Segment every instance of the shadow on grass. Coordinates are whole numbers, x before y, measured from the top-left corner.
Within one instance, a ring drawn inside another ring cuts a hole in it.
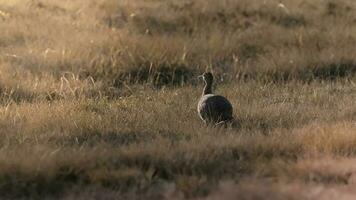
[[[10,169],[0,171],[0,196],[8,198],[33,198],[40,199],[46,197],[60,197],[65,191],[75,187],[81,187],[100,186],[115,191],[125,192],[132,191],[137,191],[144,192],[148,189],[152,188],[156,184],[163,181],[168,182],[175,183],[178,191],[182,190],[187,195],[197,196],[204,195],[209,191],[209,187],[214,187],[221,180],[225,178],[236,179],[253,174],[255,159],[262,159],[269,163],[275,158],[282,158],[293,162],[297,160],[297,155],[300,154],[300,146],[294,143],[282,148],[271,148],[260,143],[258,147],[254,148],[246,148],[246,145],[226,146],[218,146],[215,148],[204,148],[199,151],[190,152],[181,147],[172,144],[171,148],[164,153],[157,155],[153,152],[140,151],[140,153],[125,153],[118,151],[114,154],[102,157],[98,156],[91,160],[84,160],[79,164],[75,156],[69,155],[65,162],[59,162],[48,170],[44,166],[38,169],[35,174],[32,170],[24,168],[18,168],[14,167]],[[191,189],[184,191],[185,186],[192,180],[189,177],[200,181],[194,182]],[[122,138],[117,139],[111,134],[106,140],[114,139],[121,142]],[[121,146],[118,142],[113,142],[118,146]],[[85,137],[81,140],[88,140]]]
[[[349,61],[348,62],[334,63],[327,64],[321,65],[316,65],[312,71],[312,75],[314,75],[310,78],[313,78],[325,80],[333,80],[339,78],[351,77],[352,76],[356,73],[356,63]]]
[[[288,14],[276,8],[262,8],[258,10],[247,10],[243,8],[237,7],[231,10],[229,9],[218,9],[210,11],[202,10],[197,10],[193,3],[191,4],[186,4],[183,9],[173,5],[169,8],[176,12],[178,11],[174,18],[166,18],[159,15],[158,16],[154,15],[155,11],[152,10],[146,14],[139,16],[135,16],[132,21],[132,24],[135,31],[141,34],[159,35],[166,34],[184,34],[191,35],[210,28],[205,25],[210,24],[214,27],[218,26],[222,30],[228,30],[230,31],[247,28],[251,25],[246,25],[246,20],[258,21],[263,20],[287,28],[293,28],[307,25],[307,21],[303,15],[299,14]],[[109,26],[113,25],[112,20],[106,20]],[[123,23],[115,23],[120,27]],[[127,17],[122,17],[123,19],[127,19]],[[117,21],[123,21],[121,20],[116,20]]]
[[[12,88],[4,87],[0,85],[0,104],[5,105],[12,102],[16,103],[27,102],[32,102],[38,95],[34,93],[28,92],[20,88]]]
[[[314,64],[302,68],[297,70],[289,69],[282,70],[276,71],[271,71],[273,70],[262,72],[247,73],[239,72],[238,75],[239,79],[244,81],[255,80],[261,80],[265,82],[283,83],[290,81],[300,81],[308,83],[312,81],[320,81],[324,80],[329,81],[333,81],[338,79],[351,78],[355,76],[356,72],[356,63],[352,61],[344,61],[337,63],[330,63]]]
[[[343,78],[352,78],[356,73],[356,63],[353,61],[343,61],[335,63],[324,63],[320,64],[318,63],[307,66],[297,70],[288,69],[277,71],[271,71],[248,73],[240,72],[239,79],[243,79],[244,81],[255,80],[262,80],[266,82],[270,82],[281,83],[291,81],[302,81],[307,83],[312,81],[325,80],[331,81]],[[141,67],[130,72],[120,75],[120,78],[115,81],[117,87],[125,80],[131,83],[150,83],[159,88],[160,87],[168,85],[177,86],[181,86],[185,84],[190,84],[195,83],[196,75],[198,74],[197,70],[188,69],[186,66],[171,66],[163,65],[153,70],[146,66]]]
[[[156,132],[134,132],[136,131],[130,132],[115,132],[101,133],[90,131],[86,131],[88,132],[82,134],[58,137],[54,137],[49,141],[53,141],[56,145],[75,146],[83,146],[83,145],[87,146],[92,147],[101,143],[113,146],[119,146],[128,145],[136,143],[152,143],[155,139],[160,138],[167,139],[172,142],[172,144],[183,140],[188,142],[192,137],[188,134],[172,132],[166,132],[162,133]]]
[[[88,183],[89,177],[85,174],[83,170],[78,169],[68,166],[62,166],[57,169],[54,176],[52,177],[45,173],[33,173],[29,174],[22,171],[14,169],[11,173],[4,173],[0,174],[0,196],[3,198],[10,198],[8,199],[30,197],[35,199],[39,199],[44,196],[56,196],[62,193],[64,188],[69,188],[75,185],[82,185]]]
[[[123,82],[127,82],[131,84],[136,84],[149,83],[155,86],[155,87],[159,87],[167,85],[176,86],[181,86],[187,83],[192,80],[194,73],[195,75],[195,70],[189,69],[185,66],[176,64],[171,65],[169,64],[162,64],[159,66],[154,68],[150,65],[144,65],[133,70],[129,72],[119,75],[119,78],[114,81],[114,86],[121,86]]]
[[[239,176],[248,173],[248,164],[241,161],[238,153],[229,149],[224,149],[217,153],[208,151],[192,159],[189,153],[177,152],[170,158],[161,158],[151,154],[131,155],[119,155],[108,158],[100,158],[97,160],[93,160],[91,165],[86,164],[81,166],[77,165],[63,164],[51,169],[51,173],[48,173],[46,169],[41,169],[35,173],[29,172],[24,169],[13,169],[9,171],[2,171],[0,175],[0,196],[7,198],[23,198],[40,199],[46,197],[59,197],[67,190],[73,187],[86,187],[94,185],[102,186],[109,189],[122,192],[134,190],[144,190],[152,187],[161,180],[172,182],[177,182],[182,177],[195,177],[204,180],[204,177],[210,177],[204,181],[206,185],[214,185],[219,179],[224,177]],[[195,195],[203,194],[199,187],[191,191]]]

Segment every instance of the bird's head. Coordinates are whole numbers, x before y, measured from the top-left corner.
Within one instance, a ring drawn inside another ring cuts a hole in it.
[[[197,77],[202,78],[203,78],[203,80],[207,83],[212,83],[213,79],[213,76],[211,72],[206,72],[201,75]]]

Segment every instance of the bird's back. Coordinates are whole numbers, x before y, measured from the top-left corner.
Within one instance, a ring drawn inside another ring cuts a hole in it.
[[[207,94],[202,96],[198,104],[198,111],[200,116],[204,121],[217,123],[223,121],[231,120],[232,119],[233,109],[231,104],[225,97],[218,95],[211,94]]]

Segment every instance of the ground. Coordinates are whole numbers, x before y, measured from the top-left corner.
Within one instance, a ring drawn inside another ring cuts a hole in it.
[[[0,0],[0,196],[4,199],[234,199],[354,199],[356,180],[356,86],[356,11],[356,2],[349,0],[286,0],[282,1],[238,0],[98,0]],[[214,91],[230,100],[234,108],[234,115],[240,126],[218,127],[207,126],[199,119],[196,109],[203,85],[196,76],[206,71],[212,71],[215,77]]]

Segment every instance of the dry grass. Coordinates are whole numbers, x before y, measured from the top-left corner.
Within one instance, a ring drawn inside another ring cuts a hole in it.
[[[288,0],[281,4],[277,1],[197,0],[164,1],[140,0],[131,1],[95,0],[56,1],[44,0],[0,0],[0,138],[0,198],[113,199],[121,198],[138,199],[237,199],[317,199],[354,198],[356,141],[355,76],[356,69],[355,42],[356,5],[352,0],[326,1]],[[234,112],[240,123],[240,127],[218,128],[204,126],[197,116],[196,107],[201,88],[195,76],[205,70],[212,70],[217,78],[218,92],[228,97],[234,106]]]

